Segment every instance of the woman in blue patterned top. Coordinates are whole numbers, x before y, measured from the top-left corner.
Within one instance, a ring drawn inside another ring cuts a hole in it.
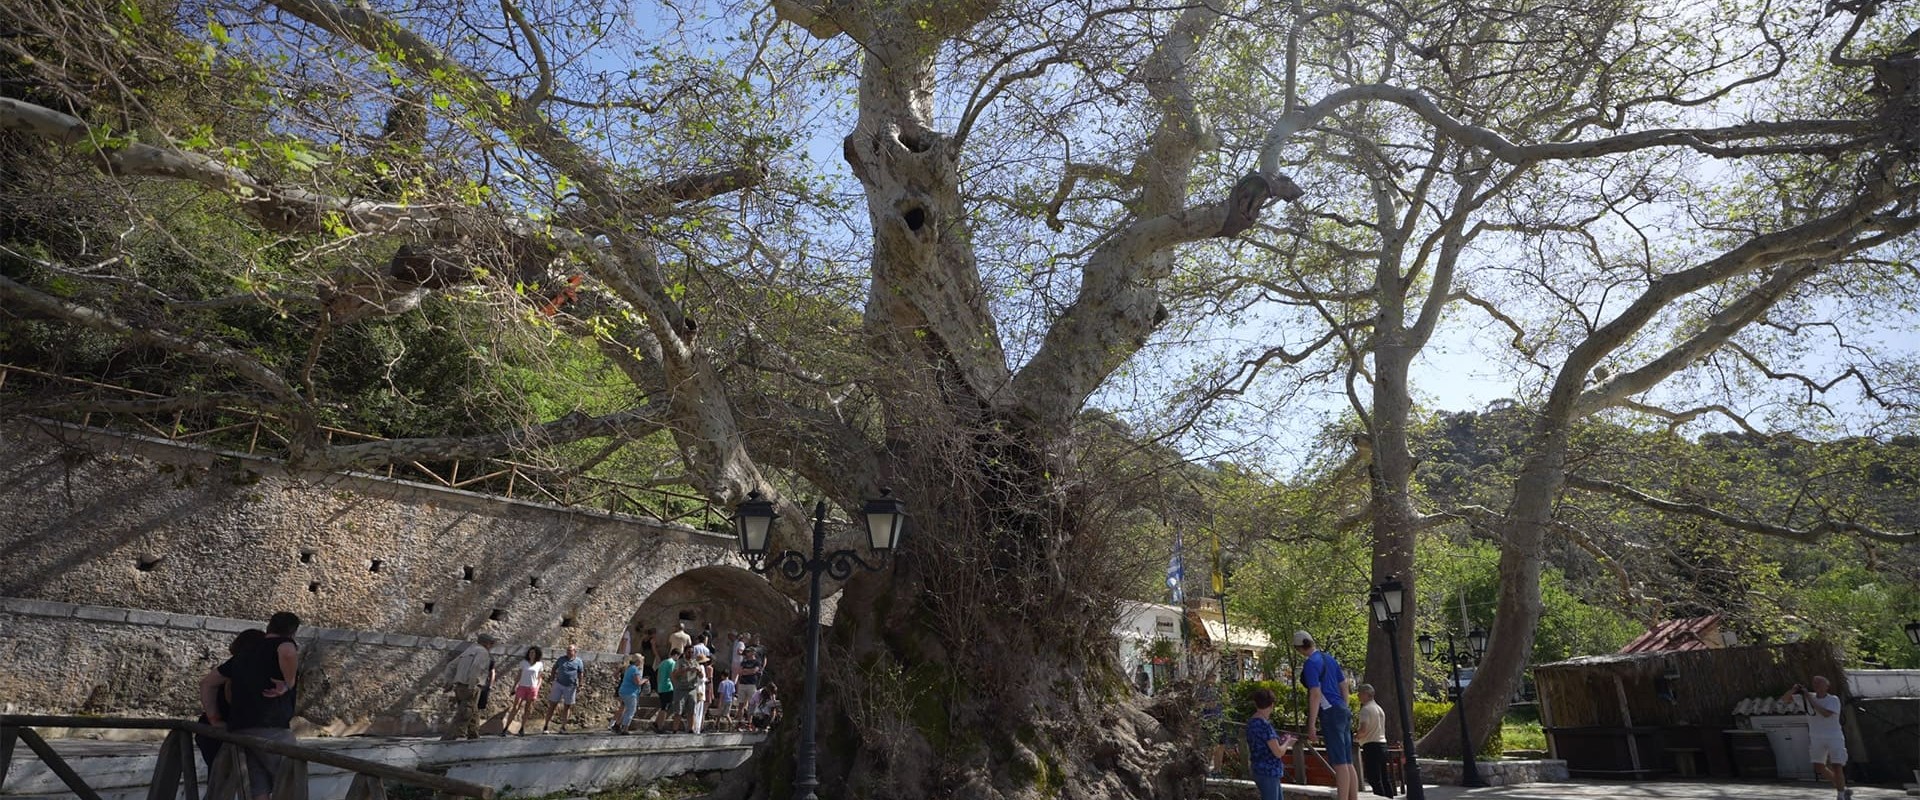
[[[1292,734],[1281,736],[1272,725],[1271,717],[1275,704],[1275,697],[1271,689],[1257,688],[1250,695],[1257,709],[1246,725],[1246,735],[1249,749],[1252,777],[1258,789],[1261,800],[1281,800],[1285,756],[1296,740]]]

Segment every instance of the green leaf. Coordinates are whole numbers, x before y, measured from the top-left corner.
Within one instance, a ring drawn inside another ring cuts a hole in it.
[[[221,45],[227,45],[231,43],[231,38],[226,28],[216,20],[209,20],[207,27],[207,31],[212,38]]]

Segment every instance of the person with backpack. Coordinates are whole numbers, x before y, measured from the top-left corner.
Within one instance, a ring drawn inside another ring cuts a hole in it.
[[[453,721],[440,740],[445,741],[461,738],[476,739],[479,735],[479,728],[487,690],[496,677],[490,650],[497,643],[497,636],[482,630],[447,667],[445,678],[447,690],[452,693],[455,710]]]
[[[703,733],[706,710],[709,704],[711,683],[711,657],[707,655],[701,655],[691,658],[684,689],[687,699],[682,701],[683,707],[687,708],[691,731],[694,735]]]
[[[297,741],[290,725],[294,714],[300,649],[294,638],[301,621],[292,612],[278,612],[269,619],[265,637],[244,647],[238,653],[202,678],[200,686],[201,703],[209,724],[235,734],[288,744]],[[255,800],[270,800],[276,775],[284,757],[243,746],[250,793]],[[230,703],[223,709],[219,700],[224,692]]]
[[[1310,634],[1303,630],[1294,632],[1292,642],[1296,650],[1305,660],[1301,673],[1301,680],[1308,692],[1308,716],[1307,737],[1310,741],[1318,731],[1322,735],[1327,762],[1332,767],[1336,783],[1335,800],[1358,800],[1359,777],[1353,763],[1352,718],[1347,699],[1350,682],[1333,656],[1317,648]]]
[[[652,729],[657,733],[662,733],[662,723],[671,721],[674,708],[673,704],[675,697],[675,673],[678,668],[678,661],[682,656],[680,649],[672,649],[655,669],[656,679],[654,687],[660,700],[660,706],[653,720]]]

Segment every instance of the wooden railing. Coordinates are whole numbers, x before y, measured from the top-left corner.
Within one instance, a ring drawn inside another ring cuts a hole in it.
[[[0,404],[11,397],[26,401],[32,388],[58,385],[116,402],[99,402],[97,406],[119,409],[63,412],[57,408],[26,403],[32,414],[91,427],[127,431],[177,442],[261,456],[285,458],[290,450],[293,425],[278,416],[253,409],[218,404],[166,410],[164,403],[177,399],[147,391],[0,363]],[[387,465],[382,471],[357,474],[420,482],[441,487],[693,526],[705,530],[722,530],[726,521],[703,495],[597,477],[569,474],[561,470],[497,458],[425,463],[415,460]],[[327,447],[340,442],[383,441],[383,437],[322,425],[313,429]],[[155,406],[164,410],[141,410],[140,402]]]
[[[321,764],[354,773],[346,800],[386,800],[386,782],[430,789],[442,797],[493,799],[494,789],[483,785],[297,745],[244,736],[202,724],[180,720],[20,715],[0,715],[0,791],[4,789],[16,742],[24,743],[80,800],[101,800],[100,796],[33,728],[39,727],[167,730],[147,793],[148,800],[201,799],[194,735],[205,736],[224,743],[208,771],[206,800],[231,800],[250,797],[246,761],[241,747],[250,748],[283,757],[273,783],[272,800],[309,800],[308,764]]]

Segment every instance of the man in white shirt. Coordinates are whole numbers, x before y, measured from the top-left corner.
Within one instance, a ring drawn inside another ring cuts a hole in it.
[[[1383,797],[1393,798],[1396,794],[1388,762],[1385,710],[1376,702],[1374,687],[1370,684],[1360,684],[1356,691],[1362,705],[1356,717],[1354,739],[1360,748],[1361,771],[1374,794]]]
[[[1844,769],[1848,758],[1841,718],[1842,703],[1839,697],[1829,692],[1830,683],[1824,676],[1814,676],[1811,681],[1813,691],[1810,695],[1804,686],[1796,684],[1781,699],[1790,701],[1797,696],[1803,699],[1809,719],[1809,751],[1816,773],[1826,776],[1835,788],[1837,800],[1851,800],[1851,791],[1846,787]]]
[[[676,623],[676,627],[670,635],[670,650],[678,651],[684,655],[690,652],[693,637],[686,631],[686,621],[682,620]]]
[[[445,678],[447,689],[453,693],[455,710],[453,722],[441,738],[446,741],[461,738],[478,739],[479,713],[478,704],[480,688],[490,685],[495,679],[490,650],[497,640],[491,632],[481,632],[448,666]]]

